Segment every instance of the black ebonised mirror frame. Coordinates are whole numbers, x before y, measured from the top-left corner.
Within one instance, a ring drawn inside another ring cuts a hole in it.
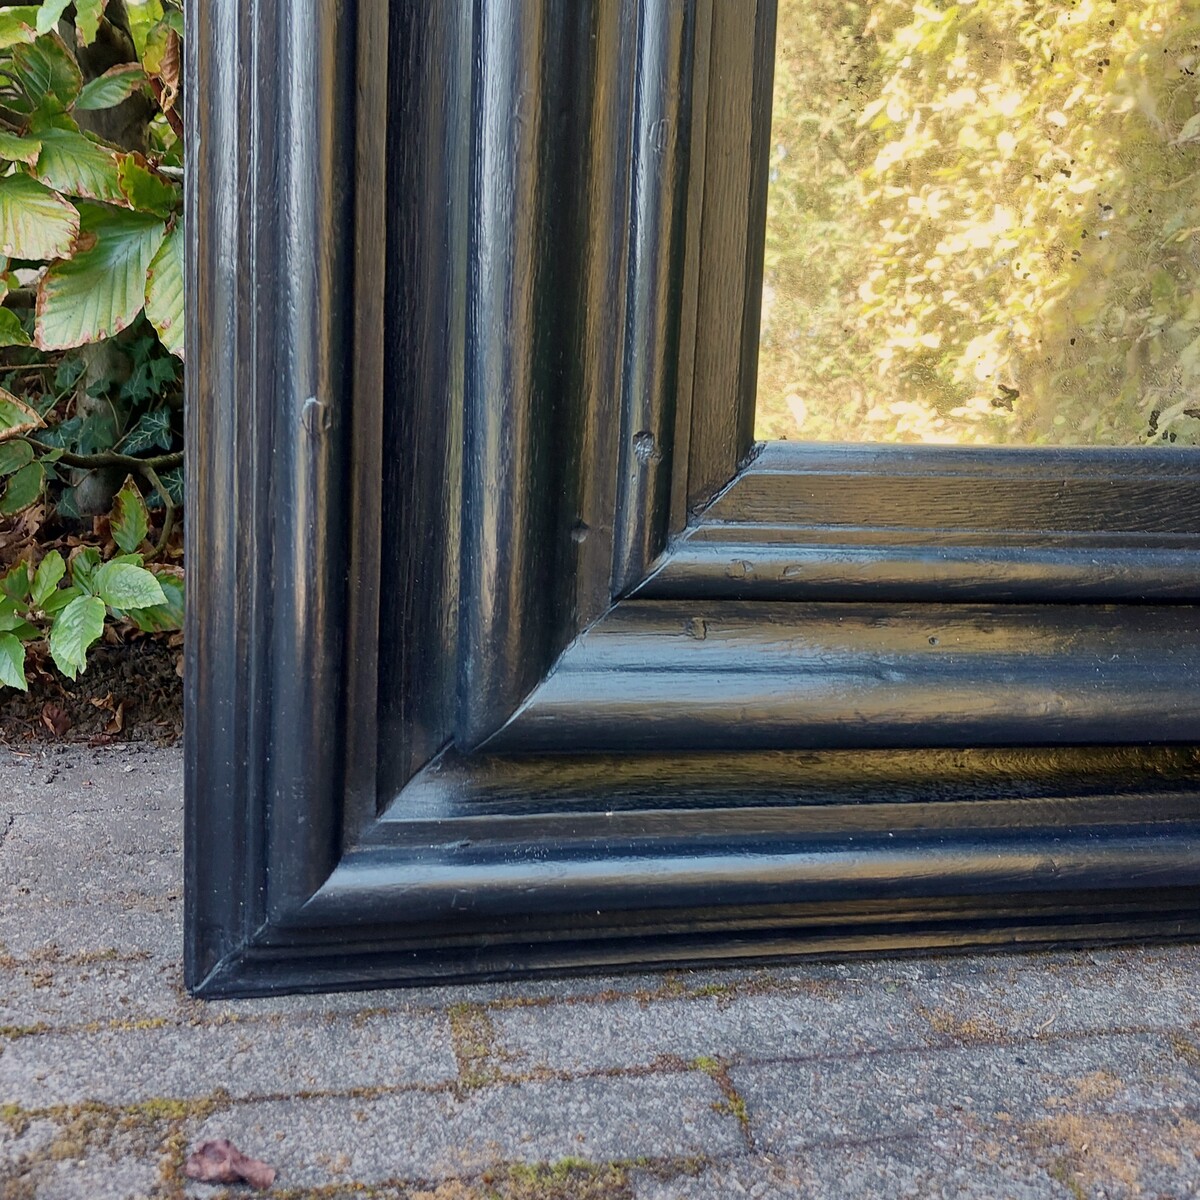
[[[188,385],[187,980],[203,996],[825,952],[1200,933],[1200,620],[1200,455],[1175,449],[1091,452],[754,446],[751,437],[774,28],[771,0],[191,0],[188,15],[190,305]]]

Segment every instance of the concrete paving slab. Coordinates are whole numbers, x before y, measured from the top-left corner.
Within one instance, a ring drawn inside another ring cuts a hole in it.
[[[745,1105],[756,1145],[781,1154],[847,1141],[875,1142],[897,1138],[915,1138],[983,1121],[991,1127],[1003,1121],[1045,1119],[1067,1112],[1140,1113],[1200,1109],[1200,1075],[1178,1055],[1168,1039],[1157,1035],[1114,1036],[901,1053],[874,1053],[843,1059],[827,1059],[732,1067],[729,1074]]]
[[[457,1063],[451,1046],[449,1021],[445,1016],[388,1014],[333,1018],[246,1019],[240,1023],[194,1026],[138,1022],[91,1031],[23,1037],[9,1042],[0,1058],[0,1103],[13,1103],[32,1109],[91,1101],[121,1105],[163,1097],[194,1100],[224,1088],[231,1096],[282,1095],[448,1082],[457,1076]]]
[[[623,1065],[648,1064],[665,1053],[684,1058],[783,1058],[801,1055],[852,1053],[864,1047],[933,1045],[937,1036],[903,989],[865,989],[823,980],[815,986],[756,992],[767,984],[748,984],[745,994],[732,985],[712,995],[681,1000],[663,999],[651,1004],[625,1000],[604,1004],[552,1006],[546,1009],[521,1008],[495,1012],[491,1015],[498,1042],[513,1057],[514,1069],[594,1070]]]
[[[297,1200],[319,1187],[321,1200],[477,1200],[579,1195],[598,1200],[757,1196],[1100,1197],[1200,1197],[1200,946],[1182,946],[811,963],[201,1003],[181,990],[181,760],[178,750],[54,748],[23,758],[0,750],[0,1196],[5,1200],[89,1200],[225,1196],[225,1190],[185,1184],[179,1173],[185,1150],[204,1136],[226,1136],[280,1168],[278,1191]]]
[[[744,1146],[737,1119],[714,1108],[721,1094],[703,1073],[690,1072],[630,1078],[593,1077],[569,1081],[530,1082],[471,1090],[464,1094],[411,1092],[381,1096],[372,1103],[353,1098],[315,1100],[303,1105],[282,1101],[240,1105],[213,1115],[190,1133],[193,1141],[209,1137],[229,1137],[246,1152],[278,1166],[280,1186],[310,1188],[341,1184],[472,1177],[503,1163],[551,1163],[567,1159],[598,1163],[653,1157],[727,1156],[743,1152]]]

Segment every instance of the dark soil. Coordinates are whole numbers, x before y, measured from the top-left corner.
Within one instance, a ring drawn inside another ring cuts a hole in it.
[[[90,652],[88,668],[73,683],[52,670],[30,673],[28,693],[0,687],[0,744],[17,745],[33,741],[81,742],[99,745],[114,742],[152,742],[171,745],[182,736],[182,680],[179,673],[181,649],[168,643],[178,638],[145,637],[123,645],[99,645]]]

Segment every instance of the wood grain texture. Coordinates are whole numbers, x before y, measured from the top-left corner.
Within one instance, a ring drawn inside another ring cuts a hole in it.
[[[1200,933],[1200,634],[1194,566],[1200,470],[1188,455],[750,446],[773,0],[357,4],[349,0],[189,0],[187,183],[189,259],[186,971],[189,988],[208,996],[906,948],[1036,944]]]
[[[188,719],[186,766],[191,803],[186,827],[189,976],[200,979],[275,907],[288,908],[310,893],[336,863],[343,754],[341,707],[345,619],[347,469],[352,331],[353,191],[341,183],[355,172],[354,96],[356,29],[353,10],[341,1],[281,6],[274,0],[259,0],[246,6],[189,4],[188,95],[189,330],[194,350],[187,377],[188,537],[198,583],[190,591],[187,634]],[[261,885],[266,856],[274,856],[278,885],[267,898]],[[267,796],[294,796],[291,810],[268,806]],[[196,797],[220,798],[209,810]],[[281,35],[263,40],[264,27]]]
[[[1195,601],[1200,595],[1200,458],[1190,450],[1011,450],[918,446],[821,446],[768,442],[756,457],[669,548],[635,591],[644,598],[1038,602],[1042,601]]]
[[[361,84],[360,127],[374,128],[382,142],[362,165],[361,205],[378,205],[359,215],[358,235],[363,243],[355,310],[381,327],[379,386],[356,397],[355,530],[374,530],[375,546],[360,545],[351,595],[360,596],[373,576],[378,592],[375,616],[364,608],[354,626],[355,662],[364,665],[350,677],[369,676],[376,685],[377,732],[352,721],[353,761],[371,766],[371,816],[376,790],[399,786],[451,738],[456,722],[463,472],[464,384],[471,122],[472,21],[464,7],[403,0],[384,6],[370,5],[372,43],[365,52],[385,55],[383,115],[364,109],[379,87]],[[374,359],[365,353],[355,361],[359,376]],[[365,174],[371,170],[385,173],[385,185]],[[370,216],[381,229],[362,226]]]
[[[1200,779],[1200,751],[1191,746],[1020,747],[786,751],[698,751],[649,753],[461,756],[450,750],[436,758],[386,806],[378,833],[390,841],[402,825],[416,837],[430,838],[430,822],[473,822],[483,828],[493,817],[577,820],[585,816],[654,812],[685,821],[714,809],[726,810],[724,820],[734,827],[733,809],[763,809],[859,804],[918,805],[999,800],[1044,802],[1075,797],[1120,797],[1133,817],[1145,796],[1195,795]]]
[[[686,461],[674,448],[682,318],[686,294],[683,285],[695,70],[695,5],[681,0],[665,0],[657,4],[641,6],[634,114],[633,165],[629,211],[630,228],[629,297],[626,319],[628,345],[624,363],[617,537],[614,552],[612,594],[619,594],[640,580],[667,542],[672,477]]]
[[[698,283],[694,377],[692,389],[687,497],[689,509],[700,507],[732,477],[752,446],[766,200],[766,176],[774,54],[775,0],[714,0],[709,50],[702,244]]]
[[[1010,745],[1191,741],[1200,727],[1200,609],[1189,607],[910,605],[630,601],[581,636],[546,679],[487,745],[493,751],[595,750]]]
[[[793,906],[978,896],[1119,891],[1130,888],[1197,888],[1200,882],[1200,802],[1195,795],[1170,805],[1161,822],[1150,819],[1151,805],[1142,805],[1138,817],[1095,801],[1065,801],[1053,821],[1036,808],[1022,821],[1016,805],[949,808],[936,823],[897,819],[868,805],[847,811],[791,810],[757,830],[712,823],[709,835],[646,818],[643,829],[628,835],[581,830],[579,836],[556,838],[550,826],[534,841],[490,841],[481,846],[468,839],[414,845],[364,845],[348,853],[330,879],[291,920],[292,926],[318,929],[333,922],[378,925],[440,921],[469,931],[475,919],[521,917],[535,926],[555,914],[595,913],[612,928],[616,914],[647,909],[700,909],[718,900],[727,913],[762,906]]]

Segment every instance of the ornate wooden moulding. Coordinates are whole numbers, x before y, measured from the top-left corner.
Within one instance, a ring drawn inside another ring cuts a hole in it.
[[[1185,450],[1033,451],[755,446],[751,437],[774,25],[773,0],[227,0],[191,2],[188,21],[190,307],[188,399],[187,980],[203,997],[820,953],[1174,936],[1200,931],[1200,619],[1200,458]]]

